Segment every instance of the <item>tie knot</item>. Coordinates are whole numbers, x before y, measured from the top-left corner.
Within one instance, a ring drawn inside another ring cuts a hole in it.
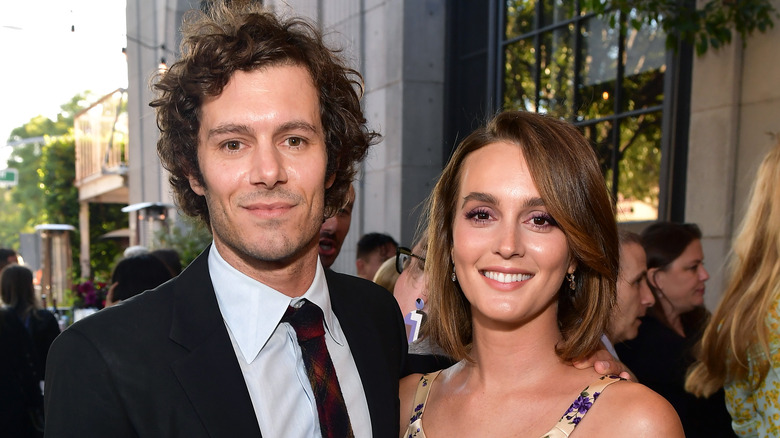
[[[317,305],[307,300],[302,300],[302,306],[298,308],[288,306],[287,310],[282,318],[282,322],[287,322],[293,327],[296,332],[299,342],[303,342],[317,337],[324,336],[325,333],[323,325],[323,312]]]

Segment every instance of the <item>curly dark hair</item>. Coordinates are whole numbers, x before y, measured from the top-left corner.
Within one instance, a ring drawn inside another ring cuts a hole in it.
[[[328,158],[326,177],[335,176],[333,185],[325,191],[325,217],[332,216],[344,205],[358,165],[365,157],[369,146],[377,142],[380,135],[368,128],[359,103],[363,90],[361,74],[347,66],[338,51],[327,47],[320,32],[311,23],[299,18],[280,19],[257,4],[235,1],[214,2],[204,11],[191,10],[185,14],[182,27],[181,57],[165,72],[160,73],[154,86],[157,96],[150,104],[156,111],[160,137],[156,146],[163,166],[170,174],[169,179],[177,203],[185,214],[199,217],[210,227],[210,215],[204,197],[198,195],[191,189],[188,176],[192,176],[205,187],[197,156],[201,106],[206,98],[218,96],[236,71],[250,71],[280,65],[299,65],[308,69],[319,95],[320,112]]]

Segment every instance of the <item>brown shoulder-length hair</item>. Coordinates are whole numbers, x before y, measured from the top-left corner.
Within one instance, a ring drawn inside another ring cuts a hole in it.
[[[165,72],[160,73],[154,86],[158,96],[150,104],[156,111],[160,136],[156,147],[163,166],[170,174],[169,179],[176,201],[183,212],[191,216],[198,216],[209,226],[210,218],[204,197],[198,195],[190,188],[188,176],[192,176],[205,186],[198,162],[197,153],[201,105],[207,98],[219,96],[235,71],[251,71],[278,65],[300,65],[308,70],[319,95],[320,112],[328,158],[326,178],[335,176],[334,183],[325,193],[325,215],[332,216],[344,203],[358,163],[363,160],[369,147],[378,140],[379,134],[368,129],[359,102],[363,90],[361,75],[346,65],[337,52],[326,47],[321,33],[310,23],[298,18],[282,20],[253,2],[232,0],[212,2],[206,11],[189,11],[183,19],[181,57]]]
[[[533,180],[549,212],[565,235],[571,258],[577,262],[575,291],[570,291],[568,282],[563,280],[558,299],[558,323],[563,339],[556,347],[557,354],[566,361],[577,360],[588,356],[600,347],[600,337],[606,330],[610,313],[615,302],[619,254],[614,208],[592,147],[576,128],[567,122],[548,116],[528,112],[508,111],[499,114],[460,143],[447,164],[428,201],[428,224],[429,236],[426,263],[430,309],[426,333],[455,359],[471,359],[472,325],[470,305],[457,283],[451,282],[454,213],[465,159],[473,152],[492,143],[507,142],[517,145],[523,153]]]

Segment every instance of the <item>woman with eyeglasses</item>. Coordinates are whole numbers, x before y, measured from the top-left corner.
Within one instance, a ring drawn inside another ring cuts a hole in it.
[[[450,366],[455,363],[445,352],[428,338],[421,336],[423,326],[427,321],[428,303],[428,294],[426,286],[425,257],[427,246],[427,233],[423,232],[412,249],[400,246],[397,250],[395,261],[395,266],[399,276],[396,281],[393,293],[404,317],[406,326],[409,345],[409,353],[407,357],[405,374],[432,372]]]
[[[422,375],[410,375],[401,381],[401,429],[405,437],[480,436],[565,437],[576,431],[576,436],[682,437],[682,429],[673,408],[662,398],[644,386],[612,376],[601,376],[592,368],[577,368],[573,364],[598,352],[614,304],[618,264],[618,239],[613,207],[592,148],[575,127],[558,119],[538,114],[511,111],[500,114],[465,139],[453,153],[429,199],[428,220],[429,237],[425,268],[430,309],[423,333],[459,362],[443,371]]]

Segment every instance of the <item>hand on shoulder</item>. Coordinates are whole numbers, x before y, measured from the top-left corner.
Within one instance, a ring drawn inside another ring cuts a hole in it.
[[[614,384],[605,389],[591,410],[576,429],[583,436],[615,437],[652,438],[661,436],[671,438],[679,437],[684,438],[684,432],[678,416],[675,410],[667,400],[642,384],[627,381]]]

